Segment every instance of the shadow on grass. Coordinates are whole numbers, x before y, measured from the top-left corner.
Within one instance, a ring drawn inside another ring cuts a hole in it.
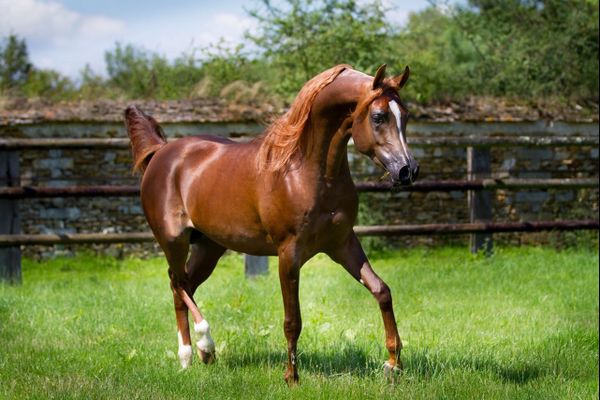
[[[512,363],[503,363],[493,358],[470,356],[457,354],[452,355],[433,353],[426,350],[415,352],[406,352],[403,356],[404,374],[421,378],[430,378],[443,375],[451,371],[459,371],[479,373],[486,373],[497,376],[501,381],[519,384],[524,384],[549,373],[547,369],[528,363],[518,362]],[[376,360],[361,347],[348,345],[338,351],[300,352],[299,357],[299,364],[301,371],[328,376],[345,375],[353,375],[362,377],[382,375],[384,359]],[[263,365],[284,370],[287,360],[287,356],[284,352],[264,351],[256,351],[243,354],[230,354],[224,361],[228,364],[238,366],[259,366]]]
[[[495,375],[503,381],[518,384],[522,384],[546,374],[539,366],[524,363],[504,364],[492,358],[488,358],[457,354],[449,355],[432,353],[426,350],[410,353],[404,360],[405,371],[409,374],[427,378],[442,375],[451,370],[460,370],[470,372],[478,372],[489,373]]]
[[[348,374],[363,376],[371,374],[383,365],[383,361],[380,365],[367,355],[365,350],[357,346],[348,345],[336,352],[330,351],[306,352],[301,350],[298,355],[299,363],[301,370],[312,373],[321,374],[329,376]],[[252,352],[245,353],[231,354],[222,360],[231,365],[238,366],[258,366],[265,365],[271,367],[284,369],[287,362],[287,354],[283,352],[257,350]]]

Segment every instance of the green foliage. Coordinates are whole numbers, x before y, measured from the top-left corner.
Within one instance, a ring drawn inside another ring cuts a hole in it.
[[[405,61],[411,68],[411,79],[406,91],[409,97],[421,102],[461,98],[472,92],[470,84],[472,71],[477,71],[477,55],[473,48],[466,42],[464,37],[448,14],[435,7],[429,7],[419,13],[410,14],[407,24],[398,34],[394,40],[397,45],[397,52],[405,56]]]
[[[67,99],[73,96],[76,89],[72,81],[58,72],[53,70],[35,68],[30,61],[25,39],[20,39],[15,35],[10,34],[4,41],[4,45],[0,45],[0,89],[14,95],[23,95],[34,98],[41,98],[54,101]]]
[[[194,52],[183,54],[170,63],[163,57],[153,56],[153,60],[151,69],[152,73],[152,78],[156,83],[157,88],[155,97],[161,99],[174,99],[189,98],[192,94],[193,87],[202,78],[202,71],[197,65],[197,61]]]
[[[196,93],[201,95],[216,96],[221,96],[223,89],[234,83],[238,83],[241,86],[250,86],[265,79],[265,71],[270,68],[266,61],[262,59],[252,58],[243,44],[235,46],[228,46],[223,40],[202,50],[201,63],[201,69],[203,78],[196,87]]]
[[[30,62],[25,39],[19,39],[16,35],[10,34],[0,45],[0,89],[15,89],[20,87],[26,82],[33,65]]]
[[[80,72],[80,80],[79,89],[77,94],[80,99],[88,99],[113,98],[113,92],[109,90],[104,78],[100,75],[94,72],[88,63]]]
[[[467,4],[445,11],[433,6],[410,16],[408,23],[398,36],[399,51],[407,55],[413,73],[409,93],[419,101],[457,99],[474,95],[504,97],[516,97],[533,100],[550,96],[559,99],[598,100],[598,1],[574,0],[565,1],[557,0],[538,1],[530,0],[511,0],[503,2],[480,0],[473,0]]]
[[[138,98],[151,97],[154,93],[157,87],[156,73],[151,71],[152,59],[144,50],[136,48],[130,44],[124,46],[117,42],[115,50],[105,52],[105,59],[108,76],[108,83],[123,93],[127,93],[129,97]]]
[[[478,56],[471,74],[473,79],[471,91],[497,96],[511,96],[534,97],[552,96],[582,98],[598,98],[598,3],[585,0],[511,0],[503,2],[484,0],[471,0],[468,7],[459,8],[453,21],[468,39]]]
[[[272,65],[272,81],[275,91],[289,97],[297,92],[305,81],[320,72],[337,64],[348,63],[360,70],[373,73],[380,64],[387,62],[394,64],[398,55],[390,51],[388,38],[392,30],[385,20],[385,11],[380,1],[362,3],[352,0],[322,0],[312,1],[288,0],[280,7],[275,6],[268,0],[262,0],[262,8],[256,8],[248,13],[258,21],[258,32],[247,34],[248,39],[262,50],[262,54]]]
[[[411,80],[405,91],[408,98],[422,102],[458,100],[471,96],[511,97],[529,100],[599,102],[599,41],[598,0],[475,0],[451,6],[440,6],[433,0],[431,6],[410,15],[405,27],[394,26],[387,18],[388,11],[381,0],[286,0],[278,1],[262,0],[247,13],[256,20],[258,28],[246,34],[246,41],[236,46],[230,46],[221,41],[203,49],[194,49],[172,61],[161,55],[127,44],[118,44],[105,54],[108,79],[96,74],[87,66],[82,72],[78,86],[56,72],[34,69],[30,62],[25,41],[13,35],[8,36],[0,47],[0,89],[6,92],[53,99],[110,97],[172,99],[202,96],[220,96],[235,102],[258,103],[272,102],[274,98],[291,100],[303,84],[314,75],[337,64],[345,63],[372,74],[380,64],[387,63],[393,72],[399,71],[407,64],[411,66]]]
[[[214,273],[199,289],[194,298],[210,323],[217,348],[217,363],[206,367],[195,357],[191,368],[181,372],[177,359],[177,339],[166,262],[162,256],[146,260],[85,256],[31,262],[25,258],[23,286],[0,285],[0,398],[115,399],[165,398],[256,399],[594,399],[598,393],[598,249],[557,251],[546,247],[498,248],[493,258],[471,257],[466,248],[417,249],[389,252],[370,258],[374,268],[392,290],[403,350],[404,373],[394,386],[385,382],[381,367],[386,356],[381,315],[373,297],[340,266],[319,255],[301,270],[300,289],[303,323],[298,359],[301,385],[290,389],[283,382],[286,345],[282,327],[283,313],[275,258],[270,260],[270,274],[253,280],[244,279],[242,256],[233,253],[222,258]]]
[[[28,78],[22,86],[22,91],[25,96],[32,98],[41,98],[47,100],[65,100],[73,97],[76,89],[72,81],[56,71],[48,69],[33,69],[29,74]]]

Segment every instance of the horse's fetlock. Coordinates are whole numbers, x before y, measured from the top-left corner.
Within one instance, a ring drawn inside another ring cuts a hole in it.
[[[198,323],[194,324],[194,331],[199,334],[199,339],[196,344],[199,350],[207,353],[211,353],[211,354],[215,352],[215,344],[212,338],[210,331],[210,327],[207,321],[205,319]]]
[[[399,354],[403,347],[401,340],[399,336],[395,336],[397,337],[386,340],[386,348],[390,353]]]
[[[192,357],[192,346],[190,345],[180,345],[178,351],[178,355],[181,365],[183,369],[187,368],[191,365]]]

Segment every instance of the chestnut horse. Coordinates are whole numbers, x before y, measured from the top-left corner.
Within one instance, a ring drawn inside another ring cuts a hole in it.
[[[146,218],[167,259],[177,322],[179,346],[178,355],[183,368],[190,366],[192,355],[188,310],[192,313],[195,330],[200,336],[197,346],[200,358],[207,364],[215,359],[215,348],[208,323],[194,302],[193,296],[198,286],[208,278],[226,249],[257,255],[278,255],[279,275],[285,315],[283,326],[288,345],[288,355],[285,379],[289,384],[297,382],[297,343],[301,330],[300,306],[298,297],[300,267],[317,253],[324,252],[342,266],[375,297],[382,312],[389,358],[384,365],[386,372],[400,370],[401,341],[397,329],[389,287],[374,272],[353,230],[357,214],[358,198],[351,176],[347,159],[347,143],[352,138],[356,148],[388,172],[394,184],[411,184],[418,174],[418,166],[407,146],[405,132],[408,114],[397,93],[410,76],[408,66],[400,76],[385,79],[385,64],[379,68],[374,78],[341,64],[316,76],[304,85],[288,112],[274,122],[260,138],[246,143],[237,143],[223,138],[207,136],[187,137],[168,143],[157,122],[134,106],[125,111],[127,129],[131,142],[135,169],[141,173],[141,200]]]

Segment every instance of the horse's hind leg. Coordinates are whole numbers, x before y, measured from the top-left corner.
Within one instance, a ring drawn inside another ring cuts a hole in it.
[[[182,367],[186,368],[191,364],[192,352],[191,339],[189,329],[188,308],[194,321],[194,329],[200,336],[197,346],[202,361],[206,363],[214,361],[215,347],[211,337],[208,322],[204,319],[193,298],[193,293],[200,283],[207,279],[214,269],[215,265],[225,249],[206,238],[197,235],[197,232],[184,231],[175,239],[159,241],[169,264],[169,274],[173,293],[178,332],[179,349],[178,354]],[[189,259],[186,264],[190,241],[192,241],[192,251]]]
[[[173,294],[177,327],[178,345],[178,355],[182,368],[187,368],[191,365],[193,350],[192,352],[191,340],[189,331],[188,312],[188,308],[187,306],[177,291],[177,289],[171,281],[171,287]]]
[[[194,231],[191,254],[186,266],[186,271],[189,278],[190,288],[190,295],[193,295],[196,290],[212,273],[220,257],[222,256],[226,249],[204,236],[196,236]],[[199,334],[199,339],[197,343],[197,350],[201,360],[205,363],[212,363],[215,359],[215,346],[211,336],[209,324],[205,318],[198,319],[194,317],[195,322],[194,327],[195,332]],[[190,297],[192,302],[193,298]]]
[[[165,254],[169,267],[170,286],[173,293],[174,305],[177,325],[178,347],[178,355],[182,368],[187,368],[191,363],[193,350],[192,350],[188,318],[188,305],[184,298],[185,287],[189,285],[185,270],[185,265],[189,247],[189,232],[183,232],[178,237],[170,239],[157,238]]]

